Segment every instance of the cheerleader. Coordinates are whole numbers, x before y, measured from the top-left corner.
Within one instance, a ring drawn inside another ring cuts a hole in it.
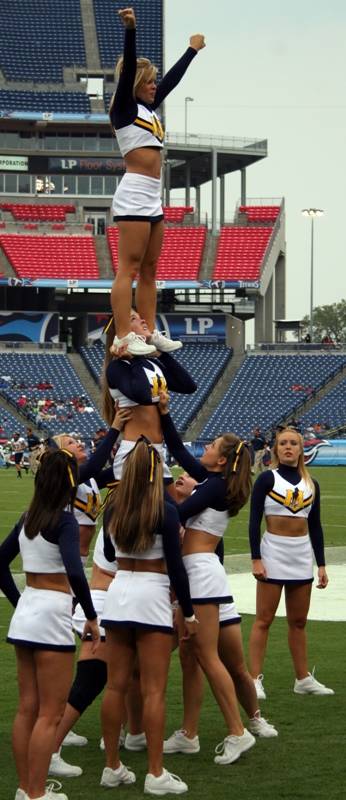
[[[277,730],[260,713],[254,682],[247,668],[244,655],[241,628],[241,619],[234,602],[219,606],[219,632],[218,647],[220,658],[230,674],[234,683],[238,701],[245,711],[249,719],[247,725],[251,733],[263,738],[272,738],[278,735]],[[179,752],[191,754],[198,753],[200,749],[198,733],[198,727],[204,692],[204,676],[189,642],[179,640],[179,653],[183,677],[183,687],[184,711],[182,728],[171,735],[164,743],[164,753],[175,753]],[[196,488],[196,481],[184,472],[175,482],[176,493],[180,503],[189,497]],[[223,540],[222,539],[216,552],[223,563]]]
[[[325,565],[323,532],[320,519],[320,491],[318,483],[310,475],[304,464],[304,444],[302,436],[296,429],[288,427],[277,433],[273,449],[274,467],[259,476],[254,486],[251,503],[250,526],[250,542],[253,574],[257,581],[256,620],[251,631],[249,649],[251,671],[254,678],[258,697],[265,700],[262,670],[270,626],[274,618],[284,586],[288,629],[288,642],[296,676],[293,691],[298,694],[334,695],[334,691],[317,681],[308,670],[307,649],[305,628],[309,609],[313,576],[313,553],[318,567],[318,589],[325,589],[328,583]],[[261,524],[263,513],[266,519],[266,530],[261,540]]]
[[[183,366],[167,353],[158,353],[152,357],[133,357],[128,354],[124,357],[114,358],[110,352],[110,345],[114,335],[114,323],[112,317],[105,329],[106,345],[103,375],[103,416],[109,424],[112,417],[115,400],[119,405],[119,409],[131,409],[131,417],[124,427],[122,440],[114,461],[114,478],[120,480],[123,460],[133,447],[141,434],[145,434],[155,446],[163,462],[165,483],[174,485],[171,473],[164,460],[164,446],[160,415],[158,411],[159,393],[163,388],[182,394],[193,394],[198,386]],[[136,311],[131,310],[131,329],[145,340],[151,335],[147,324]]]
[[[91,634],[94,649],[99,641],[97,618],[80,558],[78,525],[71,511],[78,483],[78,466],[75,458],[65,451],[48,451],[43,454],[35,480],[35,492],[29,508],[0,547],[0,588],[16,609],[10,624],[7,641],[15,645],[19,692],[19,705],[13,727],[13,750],[19,782],[15,800],[67,800],[66,794],[54,792],[52,787],[45,788],[49,765],[55,742],[57,728],[65,707],[72,678],[75,644],[72,626],[72,589],[84,610],[86,621],[82,635]],[[17,589],[8,566],[20,552],[27,581],[22,596]]]
[[[102,723],[106,754],[106,765],[101,778],[101,786],[112,787],[136,782],[135,774],[120,762],[118,752],[119,735],[125,711],[125,697],[132,677],[136,656],[138,660],[143,707],[143,726],[146,737],[148,753],[148,773],[145,779],[144,792],[161,795],[168,793],[181,794],[187,790],[186,784],[163,768],[162,759],[165,712],[165,694],[172,644],[173,625],[170,595],[171,583],[181,604],[185,620],[185,636],[195,636],[197,626],[190,598],[188,581],[180,553],[178,516],[173,506],[164,502],[161,458],[155,448],[145,437],[141,437],[125,460],[122,478],[107,507],[104,517],[105,529],[108,533],[108,550],[118,558],[118,572],[107,593],[101,624],[106,630],[108,661],[108,681],[102,707]]]
[[[243,726],[240,716],[232,678],[220,658],[218,650],[219,630],[219,605],[234,603],[230,593],[226,573],[215,551],[223,537],[230,516],[236,516],[247,501],[251,490],[251,465],[248,450],[235,434],[228,433],[216,438],[206,449],[198,462],[184,446],[168,413],[168,394],[161,392],[159,407],[164,438],[170,452],[181,466],[198,482],[192,495],[178,506],[179,517],[185,531],[182,548],[183,559],[189,579],[192,602],[201,624],[192,642],[195,655],[208,680],[226,723],[228,734],[216,749],[215,764],[231,764],[255,743],[255,737]]]
[[[156,266],[162,246],[164,227],[160,195],[161,191],[161,152],[163,148],[164,132],[156,110],[180,81],[197,52],[205,47],[204,36],[197,34],[190,37],[190,45],[182,57],[157,85],[156,81],[157,69],[147,58],[136,58],[136,20],[133,8],[124,8],[118,12],[125,29],[124,52],[116,67],[118,85],[110,106],[110,118],[112,130],[116,136],[120,151],[125,161],[126,172],[117,189],[113,199],[112,210],[119,229],[119,262],[117,275],[112,287],[111,302],[117,330],[113,345],[115,354],[124,343],[131,355],[150,355],[156,350],[171,352],[181,347],[181,342],[171,340],[155,330],[156,306]],[[132,283],[137,274],[136,305],[141,316],[147,320],[151,336],[148,342],[142,340],[130,327],[130,317],[132,297]]]

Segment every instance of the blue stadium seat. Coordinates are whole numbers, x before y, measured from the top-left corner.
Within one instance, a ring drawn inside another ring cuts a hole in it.
[[[68,359],[66,355],[56,354],[40,354],[14,353],[0,353],[0,376],[11,376],[11,382],[2,380],[0,384],[0,394],[19,410],[18,401],[21,396],[25,395],[29,401],[30,409],[21,408],[22,413],[27,413],[27,424],[34,423],[45,432],[52,434],[65,431],[69,433],[75,432],[84,438],[91,437],[96,430],[104,425],[102,418],[94,406]],[[55,401],[60,407],[52,409],[48,417],[38,417],[36,409],[38,402],[46,399]],[[94,408],[91,413],[77,411],[71,400],[82,396],[85,401],[85,406]],[[37,385],[43,382],[51,384],[51,388],[40,390]]]
[[[42,92],[26,91],[0,90],[0,111],[7,111],[59,112],[76,113],[87,114],[91,112],[90,100],[88,95],[80,92]]]
[[[162,0],[137,0],[135,6],[137,24],[137,55],[147,57],[157,66],[160,74],[162,74],[163,56],[163,27]],[[102,67],[113,68],[123,50],[124,28],[118,16],[114,0],[94,0],[94,9],[100,56]]]
[[[255,425],[259,425],[263,430],[267,430],[285,416],[295,413],[295,408],[334,375],[346,361],[346,356],[339,354],[321,355],[268,355],[247,357],[221,401],[211,416],[200,435],[201,440],[211,439],[225,430],[233,431],[243,437],[249,437]],[[309,421],[313,418],[309,412]]]
[[[328,392],[324,397],[315,404],[315,406],[300,418],[302,425],[306,428],[308,425],[316,423],[324,423],[329,428],[337,427],[346,424],[346,378]]]

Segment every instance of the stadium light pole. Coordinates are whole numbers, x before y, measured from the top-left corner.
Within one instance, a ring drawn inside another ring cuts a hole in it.
[[[194,98],[188,96],[186,97],[185,98],[185,143],[187,143],[187,137],[188,127],[187,123],[188,119],[188,103],[194,101]]]
[[[310,218],[311,222],[311,247],[310,270],[310,323],[309,325],[310,337],[311,343],[313,340],[313,311],[314,289],[314,221],[316,217],[320,217],[324,215],[324,211],[322,209],[314,208],[307,208],[302,210],[302,215]]]

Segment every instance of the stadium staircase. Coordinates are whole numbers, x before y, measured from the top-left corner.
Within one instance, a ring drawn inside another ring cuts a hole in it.
[[[70,363],[77,374],[82,384],[90,398],[95,408],[98,409],[101,415],[101,406],[102,402],[100,390],[99,388],[93,379],[90,372],[81,356],[77,353],[68,353],[67,357]]]
[[[114,280],[114,271],[111,258],[107,237],[103,235],[97,235],[93,237],[94,239],[97,260],[99,267],[100,276],[102,280]]]
[[[246,357],[245,354],[233,355],[233,356],[223,372],[222,376],[209,395],[208,398],[184,434],[185,441],[194,441],[198,439],[200,434],[209,418],[218,405],[225,392],[233,380],[236,374],[240,368]]]
[[[8,416],[9,419],[14,418],[18,423],[22,431],[23,427],[30,426],[35,434],[41,438],[42,436],[42,431],[40,431],[30,419],[30,422],[26,416],[15,409],[13,405],[7,402],[7,401],[4,397],[0,396],[0,422],[3,415],[4,416]],[[13,429],[12,433],[15,431]]]

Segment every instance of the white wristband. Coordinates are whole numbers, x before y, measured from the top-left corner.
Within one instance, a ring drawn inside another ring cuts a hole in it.
[[[195,614],[192,615],[192,616],[184,618],[185,622],[190,622],[188,623],[196,622],[197,620]]]

